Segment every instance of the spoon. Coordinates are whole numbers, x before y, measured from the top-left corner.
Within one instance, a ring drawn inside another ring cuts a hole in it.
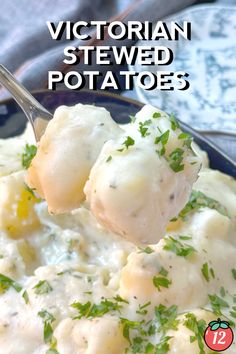
[[[29,92],[4,66],[0,64],[0,81],[1,85],[5,87],[12,95],[14,99],[18,104],[24,112],[26,116],[31,124],[33,129],[36,141],[38,142],[43,134],[46,128],[48,121],[52,119],[53,115],[42,106]]]

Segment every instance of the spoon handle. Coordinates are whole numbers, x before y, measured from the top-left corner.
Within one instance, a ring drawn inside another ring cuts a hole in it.
[[[52,119],[52,114],[45,109],[16,79],[4,66],[0,64],[0,82],[12,95],[15,100],[23,110],[26,116],[30,122],[33,128],[36,139],[37,142],[42,135],[45,128],[47,122]],[[42,124],[42,119],[45,122]],[[42,125],[43,125],[43,129],[42,130]]]

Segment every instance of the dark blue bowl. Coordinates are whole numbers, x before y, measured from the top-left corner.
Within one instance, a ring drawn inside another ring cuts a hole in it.
[[[52,113],[59,105],[73,105],[77,103],[90,104],[105,107],[111,114],[114,120],[119,123],[128,123],[130,115],[133,115],[144,105],[137,101],[125,98],[121,96],[108,93],[91,91],[45,91],[37,91],[33,94],[36,99]],[[187,125],[181,122],[182,129],[191,134],[196,142],[202,149],[208,153],[211,168],[220,170],[221,171],[236,178],[236,163],[228,157],[217,147],[212,143]],[[11,99],[1,102],[0,107],[0,138],[5,138],[17,135],[23,132],[26,122],[26,118],[16,103]]]

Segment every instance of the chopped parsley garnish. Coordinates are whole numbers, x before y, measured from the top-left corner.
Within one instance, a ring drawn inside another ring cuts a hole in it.
[[[22,295],[23,298],[26,304],[30,303],[29,302],[29,299],[28,292],[25,290]]]
[[[25,182],[24,184],[25,190],[27,191],[35,197],[34,190],[36,189],[31,189]]]
[[[209,207],[207,208],[213,209],[217,211],[221,214],[228,217],[228,213],[226,208],[217,201],[207,196],[202,192],[194,190],[193,190],[191,194],[190,198],[188,202],[179,214],[179,218],[185,219],[188,214],[196,210],[200,209],[204,207]]]
[[[22,286],[18,283],[10,278],[0,273],[0,293],[2,293],[9,289],[11,287],[12,287],[18,292],[20,292],[22,290]]]
[[[169,251],[174,253],[178,256],[185,257],[187,257],[191,255],[195,252],[196,252],[195,248],[185,243],[181,242],[173,237],[171,236],[169,236],[164,238],[165,244],[163,247],[164,250]]]
[[[83,304],[79,302],[76,302],[70,305],[74,308],[79,311],[79,315],[74,318],[76,319],[80,319],[83,317],[89,318],[100,317],[109,312],[116,311],[120,312],[118,311],[121,309],[121,305],[117,304],[119,303],[110,300],[106,299],[100,302],[100,304],[92,304],[89,300],[88,302]]]
[[[151,134],[148,131],[148,125],[152,124],[151,123],[151,120],[147,120],[144,122],[139,122],[139,131],[142,137],[146,137],[147,136]]]
[[[142,315],[146,315],[148,312],[147,307],[151,305],[151,302],[150,301],[148,302],[143,305],[139,305],[139,309],[135,311],[137,312],[135,313]]]
[[[210,275],[211,275],[213,279],[215,277],[214,272],[212,268],[209,268],[208,264],[207,262],[203,264],[201,270],[202,273],[206,281],[209,282],[210,280]]]
[[[122,302],[128,304],[129,304],[129,302],[121,297],[120,295],[115,295],[117,296],[113,297],[114,300],[118,302]]]
[[[44,342],[46,343],[50,343],[53,337],[53,333],[52,324],[55,320],[55,317],[50,313],[46,310],[40,310],[42,311],[38,312],[38,316],[42,318],[43,319],[44,327]]]
[[[111,161],[112,160],[112,156],[110,155],[107,159],[106,161],[107,163]]]
[[[134,123],[136,119],[136,117],[132,115],[129,116],[130,120],[130,123]]]
[[[190,336],[190,342],[192,343],[196,341],[198,342],[198,346],[200,350],[199,354],[205,354],[204,347],[204,342],[203,337],[206,326],[206,324],[205,320],[201,319],[202,320],[197,320],[196,316],[192,313],[189,313],[185,315],[186,320],[184,321],[184,325],[191,331],[195,334],[192,336]]]
[[[126,139],[122,144],[123,146],[124,144],[127,150],[130,146],[131,146],[135,144],[134,138],[133,140],[130,136],[127,136]],[[122,148],[120,149],[116,150],[120,152],[121,152],[125,149]]]
[[[208,296],[210,301],[211,306],[214,313],[214,314],[219,316],[222,315],[221,308],[229,308],[229,304],[224,300],[217,295],[216,294],[212,295],[209,294]]]
[[[143,349],[143,338],[141,337],[134,337],[132,341],[131,347],[132,353],[141,353]]]
[[[130,335],[130,330],[133,329],[140,329],[142,322],[134,321],[132,321],[128,319],[124,318],[120,318],[121,322],[121,323],[123,326],[123,334],[124,338],[126,338],[131,344]]]
[[[169,336],[166,336],[163,338],[162,339],[158,345],[157,344],[155,348],[156,352],[154,353],[159,354],[167,354],[169,351],[170,347],[168,341],[169,343],[169,340],[173,337]]]
[[[71,304],[71,308],[72,307],[79,311],[79,316],[75,317],[77,318],[88,317],[89,312],[92,305],[90,301],[87,302],[83,304],[79,302],[74,302],[76,303]]]
[[[184,168],[183,160],[184,150],[180,148],[177,148],[171,152],[167,159],[168,159],[170,168],[175,172],[179,172],[183,170]]]
[[[59,353],[56,349],[50,348],[49,348],[46,353],[47,354],[59,354]]]
[[[143,249],[141,247],[139,253],[143,253],[150,254],[154,252],[154,250],[149,246],[147,246],[147,247]]]
[[[147,344],[145,348],[145,354],[153,353],[153,351],[155,348],[155,346],[151,343],[150,342],[148,343]]]
[[[184,240],[190,240],[193,238],[191,236],[187,236],[181,235],[180,234],[179,239]]]
[[[234,279],[236,280],[236,269],[232,269],[231,271]]]
[[[166,151],[165,146],[167,143],[169,138],[170,130],[168,130],[161,135],[157,137],[156,138],[154,142],[156,144],[161,143],[162,145],[162,147],[160,151],[158,151],[158,152],[160,156],[164,155]]]
[[[159,118],[161,117],[161,113],[160,112],[156,112],[152,114],[154,115],[152,116],[154,119]]]
[[[53,290],[51,286],[47,280],[41,280],[43,281],[39,281],[39,283],[34,286],[33,289],[35,289],[35,293],[39,295],[40,295],[51,292]]]
[[[157,291],[161,291],[161,287],[167,288],[171,285],[172,281],[167,278],[168,274],[168,271],[163,268],[160,269],[158,276],[154,276],[153,278],[153,282],[154,286],[159,290]]]
[[[131,146],[135,144],[134,138],[133,140],[129,135],[124,142],[123,145],[125,145],[126,149],[127,149]]]
[[[164,334],[169,330],[171,329],[176,330],[178,329],[179,320],[177,320],[178,310],[176,305],[173,305],[169,308],[161,304],[159,306],[155,307],[155,317],[159,324],[158,332],[162,332]]]
[[[179,140],[184,140],[184,146],[188,146],[186,147],[191,148],[191,143],[192,145],[193,138],[187,133],[182,132],[178,137]]]
[[[224,287],[222,286],[220,289],[220,295],[223,297],[225,297],[226,293],[226,291]]]
[[[22,166],[26,169],[28,169],[30,165],[32,160],[36,154],[37,152],[37,147],[34,145],[32,145],[26,144],[24,151],[22,155]]]
[[[168,141],[170,132],[170,130],[165,131],[162,135],[161,135],[157,137],[156,136],[155,143],[156,144],[158,144],[160,142],[163,144],[161,145],[166,145]]]
[[[169,117],[171,124],[171,129],[174,131],[178,128],[180,127],[178,122],[174,116],[173,113],[169,116]]]

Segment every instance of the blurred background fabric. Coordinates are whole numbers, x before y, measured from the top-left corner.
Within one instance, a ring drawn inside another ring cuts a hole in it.
[[[106,21],[119,20],[125,22],[129,20],[136,20],[143,21],[148,20],[153,22],[160,20],[191,6],[208,3],[213,4],[217,4],[236,5],[236,0],[201,1],[189,0],[68,0],[43,0],[39,1],[31,0],[1,0],[0,23],[0,63],[6,66],[29,90],[33,90],[47,88],[47,76],[49,70],[60,70],[64,72],[68,69],[63,62],[64,57],[63,50],[66,45],[86,45],[85,41],[74,40],[69,42],[63,37],[60,41],[53,40],[50,35],[45,21],[57,22],[61,20],[75,22],[81,20],[85,21],[98,20],[108,20]],[[231,136],[228,140],[226,135],[219,134],[212,137],[236,159],[236,153],[235,136]],[[121,41],[114,41],[108,38],[102,45],[123,45],[130,46],[134,44],[134,41],[127,40]],[[0,100],[10,96],[5,89],[0,88]],[[127,96],[138,99],[135,91],[123,92]],[[80,71],[84,70],[82,62],[72,69]],[[116,71],[121,70],[121,68],[114,66],[111,70]],[[109,68],[105,66],[101,68],[105,71]],[[88,43],[93,46],[93,40]],[[95,45],[101,44],[94,41]]]

